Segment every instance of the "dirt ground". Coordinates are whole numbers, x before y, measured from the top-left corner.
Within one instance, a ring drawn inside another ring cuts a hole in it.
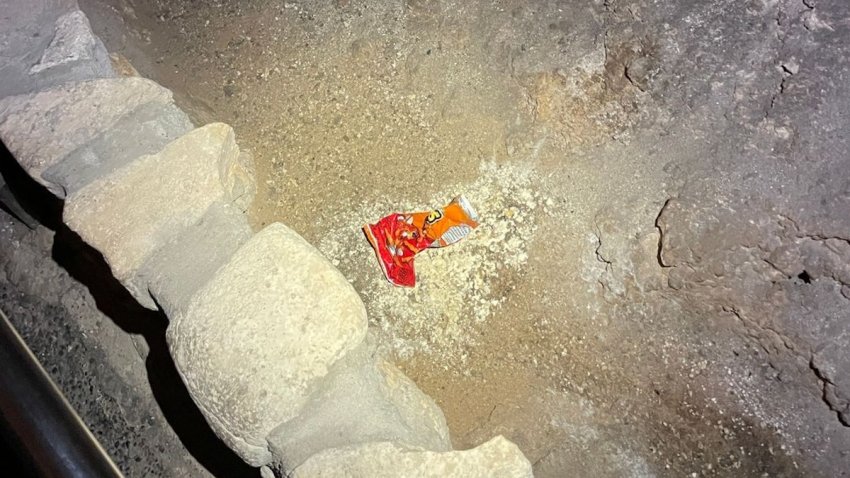
[[[362,297],[385,348],[409,376],[444,409],[456,448],[469,448],[499,433],[515,441],[534,464],[535,476],[848,476],[850,431],[819,391],[829,383],[805,364],[808,351],[798,335],[786,340],[787,351],[766,346],[760,319],[755,330],[740,310],[760,303],[747,294],[770,282],[762,260],[748,256],[738,261],[714,251],[741,251],[745,226],[728,232],[717,226],[728,216],[686,218],[665,230],[665,212],[730,210],[744,220],[762,210],[803,210],[808,184],[818,183],[828,171],[760,157],[793,158],[814,148],[798,125],[809,121],[782,110],[798,91],[806,108],[828,103],[839,83],[816,77],[796,91],[788,79],[805,78],[805,61],[828,65],[841,55],[813,59],[805,53],[850,37],[847,10],[841,3],[782,1],[679,1],[660,6],[648,1],[291,1],[91,0],[80,2],[110,50],[124,55],[143,74],[172,89],[197,124],[217,120],[233,124],[241,147],[253,153],[259,185],[251,216],[255,228],[282,221],[318,247],[347,276]],[[418,286],[411,290],[394,288],[384,280],[360,226],[391,212],[427,209],[443,204],[463,192],[480,212],[482,225],[462,243],[417,257]],[[688,244],[710,236],[714,240],[679,265],[661,257],[679,230]],[[834,117],[824,164],[844,168],[847,149],[835,136],[848,126],[842,116]],[[789,294],[803,286],[795,275],[771,283]],[[762,313],[776,317],[791,309],[766,301]],[[826,183],[820,194],[830,198],[843,185]],[[697,275],[703,268],[714,273],[710,281]]]

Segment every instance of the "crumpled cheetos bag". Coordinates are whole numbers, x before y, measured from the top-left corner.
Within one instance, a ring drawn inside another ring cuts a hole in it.
[[[363,226],[363,230],[376,253],[380,265],[387,279],[395,286],[415,287],[414,256],[425,249],[443,247],[453,244],[467,236],[478,224],[478,216],[466,198],[461,195],[453,199],[450,204],[443,208],[425,212],[403,213],[393,213],[383,218],[376,223]]]

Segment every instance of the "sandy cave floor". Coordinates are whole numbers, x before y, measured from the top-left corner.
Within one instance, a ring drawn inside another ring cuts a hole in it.
[[[760,344],[735,328],[733,316],[693,305],[671,282],[658,258],[659,232],[655,222],[666,202],[695,180],[711,191],[734,189],[737,170],[724,177],[704,173],[724,163],[721,133],[711,122],[714,84],[676,55],[685,40],[702,41],[691,29],[729,15],[750,15],[755,26],[786,4],[766,1],[732,8],[733,2],[679,2],[678,7],[654,7],[648,2],[499,2],[425,1],[235,2],[93,0],[81,2],[110,49],[124,55],[143,74],[171,88],[198,124],[216,119],[234,125],[240,146],[254,155],[259,192],[249,214],[256,229],[281,220],[318,247],[348,277],[368,307],[370,321],[399,366],[444,409],[456,448],[469,448],[499,433],[518,443],[540,477],[590,476],[813,476],[825,472],[811,463],[826,455],[830,465],[850,460],[840,449],[848,435],[817,397],[798,411],[771,397],[774,370]],[[482,226],[460,244],[417,257],[418,287],[412,290],[395,289],[384,280],[359,227],[388,213],[441,206],[458,193],[465,193],[482,215]],[[828,425],[814,431],[805,421],[810,409]],[[721,62],[728,45],[717,44],[705,53]],[[742,116],[763,106],[742,100]],[[744,96],[762,92],[739,87]]]

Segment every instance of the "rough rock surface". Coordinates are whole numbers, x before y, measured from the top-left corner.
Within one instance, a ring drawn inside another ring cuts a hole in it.
[[[193,129],[193,125],[185,114],[172,103],[153,102],[141,106],[119,120],[107,130],[86,144],[71,152],[61,161],[45,170],[42,176],[49,183],[60,186],[64,197],[73,193],[98,178],[111,173],[140,156],[157,153],[167,144]]]
[[[29,92],[32,87],[27,74],[27,68],[38,61],[51,39],[55,21],[63,14],[73,10],[75,2],[63,0],[8,0],[4,5],[4,11],[0,18],[0,80],[0,98],[11,95]]]
[[[309,457],[325,449],[349,446],[370,442],[391,442],[432,451],[448,451],[452,449],[448,430],[442,412],[432,399],[419,390],[414,383],[389,362],[378,354],[373,337],[368,336],[364,343],[331,369],[320,388],[310,397],[309,402],[301,411],[299,416],[279,426],[269,435],[268,440],[276,462],[285,470],[292,470]]]
[[[211,205],[217,201],[234,202],[241,198],[235,191],[243,192],[247,188],[239,185],[252,181],[248,169],[240,163],[241,156],[237,147],[232,129],[225,124],[215,123],[190,132],[168,145],[159,153],[138,158],[128,165],[89,184],[67,199],[63,218],[65,222],[87,242],[103,254],[113,273],[144,306],[151,308],[156,307],[144,283],[138,281],[135,274],[152,252],[161,247],[200,219]]]
[[[35,179],[58,195],[63,193],[60,186],[46,181],[42,175],[49,168],[65,159],[67,155],[96,138],[126,115],[141,105],[151,103],[169,104],[172,93],[149,80],[138,78],[96,80],[67,84],[33,94],[13,96],[0,99],[0,137],[24,169]]]
[[[56,20],[54,35],[38,62],[29,69],[29,74],[34,77],[37,89],[67,81],[77,81],[96,78],[108,78],[116,76],[111,66],[111,61],[101,40],[92,33],[88,19],[82,11],[75,10],[61,16]]]
[[[0,23],[0,97],[26,93],[71,81],[115,77],[109,58],[100,39],[93,35],[88,20],[82,12],[76,9],[76,0],[9,0],[4,3]]]
[[[382,478],[393,478],[401,476],[412,478],[436,478],[449,477],[482,478],[529,478],[533,477],[531,465],[517,446],[500,436],[469,450],[445,452],[441,453],[408,448],[386,442],[372,443],[351,447],[327,450],[313,456],[291,473],[292,478],[359,478],[363,477]]]
[[[146,284],[151,294],[159,306],[169,317],[175,317],[186,312],[193,296],[199,290],[211,279],[219,268],[227,263],[232,256],[252,235],[252,231],[248,223],[246,215],[231,204],[220,202],[212,204],[197,223],[191,226],[152,254],[139,270],[137,274],[139,282]]]
[[[274,427],[296,417],[307,403],[310,395],[333,365],[364,340],[367,324],[365,309],[357,294],[341,274],[314,248],[298,235],[281,224],[272,224],[250,239],[193,299],[187,312],[172,318],[168,333],[168,342],[176,364],[192,396],[217,434],[249,463],[255,466],[267,464],[272,458],[265,439]]]
[[[847,372],[850,343],[850,311],[842,291],[850,281],[850,243],[845,232],[831,237],[819,232],[806,231],[789,213],[762,198],[756,208],[735,198],[718,201],[687,196],[669,200],[660,213],[657,222],[661,235],[659,258],[663,266],[669,268],[669,286],[706,305],[712,304],[729,314],[769,353],[771,366],[788,379],[794,375],[793,386],[819,394],[843,425],[850,426],[850,377]]]

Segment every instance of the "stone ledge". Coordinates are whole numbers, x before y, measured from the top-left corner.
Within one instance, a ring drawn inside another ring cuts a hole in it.
[[[204,214],[200,220],[152,254],[136,274],[139,283],[145,284],[158,305],[170,317],[175,317],[186,312],[193,296],[214,276],[217,270],[228,262],[241,245],[248,241],[253,234],[246,215],[233,205],[225,202],[215,202]]]
[[[218,434],[251,465],[260,466],[272,461],[266,438],[273,428],[296,417],[304,407],[311,392],[334,364],[363,341],[367,326],[366,311],[358,295],[342,275],[315,248],[282,224],[272,224],[255,235],[234,254],[229,263],[220,269],[205,287],[194,296],[187,312],[172,319],[167,336],[172,355],[193,398]]]
[[[63,197],[70,195],[99,178],[112,173],[139,157],[159,152],[169,143],[191,131],[194,127],[186,115],[173,103],[152,102],[141,106],[120,119],[110,128],[86,144],[69,153],[63,160],[45,170],[42,176],[48,183],[57,185],[62,188]]]
[[[62,186],[47,181],[42,175],[46,170],[62,161],[73,151],[87,144],[113,126],[122,118],[142,105],[152,103],[169,104],[172,99],[171,92],[152,81],[140,78],[123,78],[93,80],[77,83],[67,84],[32,94],[15,96],[0,99],[0,137],[22,166],[33,178],[61,198],[65,194]]]
[[[215,123],[195,130],[169,144],[159,153],[138,158],[128,165],[89,184],[67,199],[63,218],[70,228],[103,254],[115,277],[124,284],[141,304],[152,309],[157,307],[148,291],[147,285],[137,280],[136,273],[150,255],[190,226],[198,222],[210,205],[217,201],[233,202],[236,198],[230,196],[227,190],[234,189],[232,184],[247,180],[245,170],[239,163],[240,156],[232,130],[227,124]]]

